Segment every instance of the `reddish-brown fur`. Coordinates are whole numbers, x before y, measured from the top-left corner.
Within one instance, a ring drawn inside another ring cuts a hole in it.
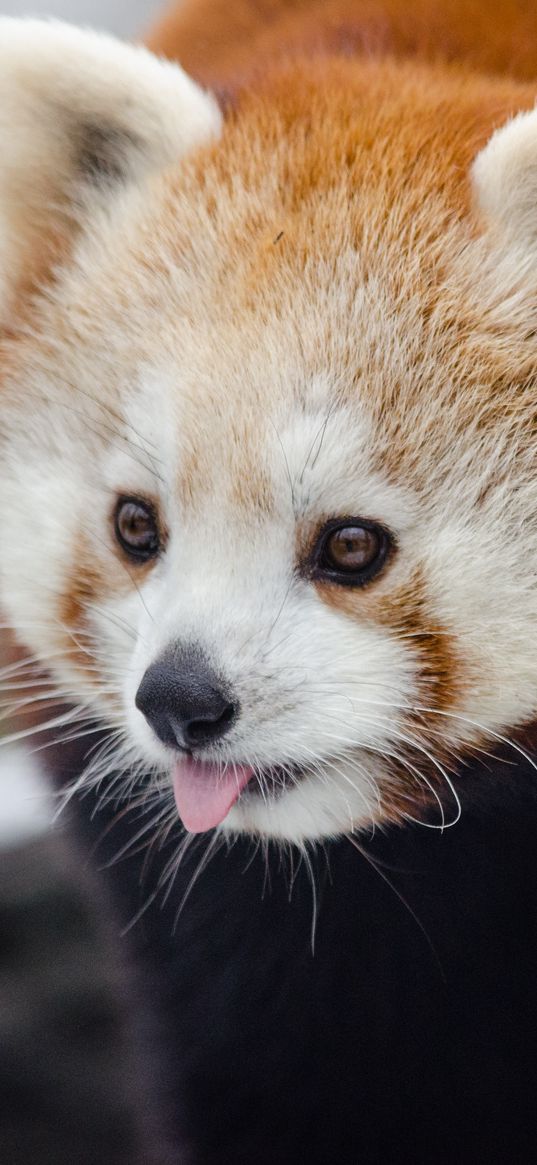
[[[349,54],[415,56],[431,61],[464,61],[473,70],[484,73],[506,73],[525,81],[537,75],[537,5],[530,0],[397,0],[189,0],[172,6],[147,37],[147,43],[154,51],[179,60],[184,67],[206,85],[233,90],[253,71],[264,71],[270,59],[285,56],[294,51],[339,50]]]

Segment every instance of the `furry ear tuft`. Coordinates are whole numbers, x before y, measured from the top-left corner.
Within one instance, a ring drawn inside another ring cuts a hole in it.
[[[111,37],[53,21],[12,19],[0,17],[0,318],[6,315],[16,282],[32,283],[27,272],[38,264],[41,274],[47,269],[47,247],[52,263],[59,236],[63,236],[82,206],[88,210],[100,191],[106,198],[118,184],[141,181],[145,175],[175,162],[187,151],[217,135],[221,118],[216,102],[176,65],[158,59],[142,47],[124,44]]]
[[[472,175],[478,207],[493,223],[498,225],[509,241],[524,247],[537,243],[537,109],[529,112],[520,113],[495,132],[487,144],[474,161]]]

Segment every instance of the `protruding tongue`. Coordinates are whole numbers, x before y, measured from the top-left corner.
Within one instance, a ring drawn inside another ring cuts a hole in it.
[[[178,812],[187,830],[194,833],[207,831],[222,822],[253,774],[253,770],[247,766],[231,765],[223,769],[218,765],[197,761],[188,756],[176,763],[173,770],[173,789]]]

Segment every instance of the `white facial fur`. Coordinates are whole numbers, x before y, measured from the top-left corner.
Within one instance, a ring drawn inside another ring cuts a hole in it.
[[[134,697],[146,669],[170,646],[195,644],[231,688],[242,712],[232,730],[199,758],[257,767],[261,786],[245,790],[223,827],[296,841],[336,835],[376,821],[419,814],[435,783],[450,785],[446,759],[498,738],[537,711],[537,668],[534,647],[537,612],[533,566],[535,487],[526,408],[514,422],[485,415],[486,386],[504,360],[508,333],[514,381],[522,331],[527,331],[526,293],[507,247],[493,254],[461,224],[444,230],[449,269],[438,281],[447,312],[480,311],[475,353],[434,323],[424,329],[420,281],[401,246],[397,207],[389,236],[384,205],[368,212],[368,257],[342,232],[296,274],[293,253],[267,275],[247,259],[263,232],[275,237],[281,206],[272,160],[254,190],[245,183],[222,184],[215,218],[194,161],[181,175],[117,189],[92,210],[70,265],[36,310],[30,334],[16,337],[6,388],[0,502],[4,547],[0,570],[2,600],[19,635],[53,670],[60,685],[122,730],[132,759],[167,776],[174,760],[135,708]],[[305,567],[320,524],[338,516],[377,520],[394,534],[397,550],[380,576],[365,589],[319,588]],[[116,497],[129,494],[154,498],[169,534],[166,551],[148,571],[121,559],[110,520]],[[277,794],[263,780],[268,769],[287,767],[293,780]],[[242,247],[229,253],[227,241],[236,234]],[[504,303],[517,302],[506,323]]]

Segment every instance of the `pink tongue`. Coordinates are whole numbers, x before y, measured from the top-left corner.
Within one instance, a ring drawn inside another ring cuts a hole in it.
[[[173,789],[178,812],[187,830],[194,833],[207,831],[223,821],[229,811],[252,776],[253,770],[245,766],[231,765],[222,770],[218,765],[197,761],[187,757],[176,763],[173,769]]]

